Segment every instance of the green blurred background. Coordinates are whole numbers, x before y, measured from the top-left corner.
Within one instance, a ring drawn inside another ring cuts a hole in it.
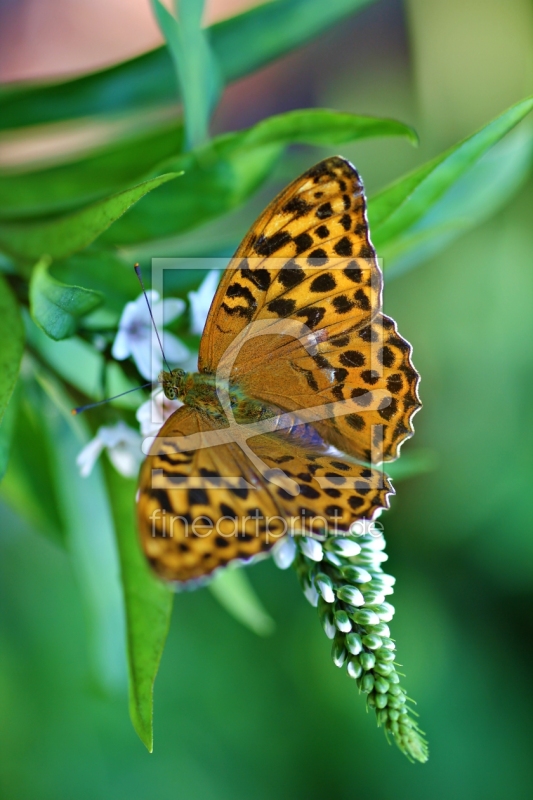
[[[391,510],[382,517],[389,551],[388,570],[397,576],[393,635],[431,747],[427,765],[411,765],[395,747],[388,748],[352,683],[332,665],[323,633],[293,574],[280,572],[269,560],[250,568],[251,581],[278,626],[273,636],[259,639],[228,615],[206,589],[176,597],[171,631],[156,684],[154,754],[148,755],[129,723],[125,687],[110,697],[100,696],[91,684],[83,613],[75,575],[65,555],[4,503],[1,507],[0,736],[0,783],[5,800],[115,797],[146,798],[320,798],[518,798],[531,798],[531,594],[533,571],[532,453],[533,323],[533,182],[528,179],[506,207],[432,258],[386,282],[385,307],[413,345],[424,407],[416,419],[416,437],[404,450],[426,449],[435,464],[433,471],[398,483]],[[374,4],[301,49],[230,88],[215,116],[216,131],[245,127],[273,113],[311,105],[396,118],[415,126],[422,141],[418,151],[402,140],[374,140],[343,147],[371,193],[469,133],[533,90],[533,7],[525,0],[444,0],[438,3],[385,1]],[[269,187],[230,220],[236,243],[258,210],[292,174],[321,157],[298,149],[283,161]]]

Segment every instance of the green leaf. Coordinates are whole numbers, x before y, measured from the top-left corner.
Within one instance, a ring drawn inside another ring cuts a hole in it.
[[[151,176],[159,165],[182,150],[183,140],[183,129],[180,123],[173,123],[157,130],[112,142],[97,149],[87,156],[54,166],[0,172],[0,219],[12,219],[55,214],[68,211],[119,191]]]
[[[98,685],[107,693],[115,693],[121,690],[125,682],[126,667],[124,655],[124,610],[119,578],[119,563],[110,508],[100,462],[96,463],[88,478],[81,477],[76,466],[76,457],[91,437],[86,421],[80,417],[72,417],[70,411],[72,404],[57,381],[40,369],[35,376],[43,390],[41,407],[42,421],[49,439],[58,509],[66,531],[68,545],[84,606],[88,629],[93,675]]]
[[[226,82],[233,81],[254,71],[311,40],[335,24],[371,4],[375,0],[335,0],[329,3],[322,0],[272,0],[238,16],[223,21],[209,29],[212,36],[212,45]]]
[[[0,340],[1,344],[0,353],[0,425],[3,418],[17,380],[24,347],[24,331],[21,317],[16,299],[4,277],[0,273]]]
[[[29,344],[52,369],[68,383],[93,400],[101,400],[105,364],[102,354],[91,345],[77,336],[55,343],[37,327],[27,315],[26,320],[26,334]],[[127,378],[117,362],[110,362],[105,371],[107,394],[112,396],[139,387]],[[137,408],[142,400],[141,396],[133,393],[122,397],[114,399],[111,404],[120,408]]]
[[[132,301],[139,295],[139,285],[132,268],[134,259],[127,262],[111,251],[98,250],[93,246],[62,261],[54,262],[53,270],[56,277],[65,283],[78,285],[83,284],[86,288],[96,291],[101,290],[105,296],[105,307],[115,314],[117,321],[127,302]]]
[[[489,149],[501,139],[533,109],[533,98],[529,98],[516,104],[479,131],[385,189],[370,200],[368,211],[373,241],[378,250],[403,235],[427,214],[440,199]]]
[[[30,308],[33,319],[48,336],[56,341],[67,338],[73,335],[76,329],[78,319],[92,311],[104,301],[102,293],[92,291],[78,286],[69,286],[53,278],[49,273],[50,258],[44,256],[34,268],[30,282],[29,294],[30,298]]]
[[[0,481],[4,478],[8,463],[15,431],[15,426],[18,414],[18,410],[20,389],[20,381],[16,386],[5,411],[4,417],[0,426]]]
[[[252,586],[244,569],[238,566],[229,566],[218,573],[208,586],[211,592],[222,606],[238,621],[260,636],[270,635],[275,627],[274,621],[266,611]]]
[[[434,256],[462,234],[489,218],[506,205],[527,179],[530,172],[533,159],[533,135],[530,127],[523,128],[523,124],[506,136],[490,150],[453,185],[412,228],[382,247],[380,251],[389,279],[399,275]]]
[[[129,680],[129,704],[131,720],[137,733],[150,753],[153,749],[153,688],[169,627],[172,608],[173,594],[166,585],[152,574],[141,551],[134,512],[135,482],[122,477],[107,462],[106,475],[109,495],[112,505],[119,556],[126,618],[126,634]]]
[[[59,259],[64,258],[87,246],[94,240],[144,195],[178,176],[176,173],[168,173],[142,183],[137,186],[105,199],[72,214],[44,221],[17,223],[0,223],[0,248],[16,257],[33,260],[45,255]]]
[[[58,547],[66,548],[66,536],[63,524],[58,512],[58,505],[50,449],[50,443],[42,417],[42,393],[30,376],[23,374],[8,408],[4,422],[0,428],[1,432],[13,405],[13,399],[18,400],[18,405],[8,468],[1,486],[2,497],[22,518],[26,519],[37,533],[45,536]]]
[[[205,31],[200,27],[204,0],[176,0],[177,20],[159,0],[152,0],[152,6],[160,28],[164,36],[175,65],[177,80],[184,106],[186,137],[189,149],[199,146],[207,141],[210,114],[218,99],[221,86],[218,72]]]
[[[113,226],[101,241],[122,245],[136,243],[155,238],[164,238],[187,231],[242,204],[269,176],[277,159],[285,147],[295,143],[319,146],[334,145],[375,136],[402,136],[416,142],[414,131],[402,123],[392,120],[361,116],[320,109],[307,109],[274,116],[247,130],[222,135],[204,147],[182,155],[172,163],[171,168],[185,173],[178,184],[164,187],[154,196],[146,199]]]
[[[175,101],[176,87],[172,62],[167,48],[160,48],[149,53],[105,70],[75,79],[46,86],[8,87],[0,90],[0,129],[6,129],[61,120],[130,111]],[[336,0],[332,3],[321,0],[273,0],[208,28],[209,39],[224,83],[236,80],[309,41],[331,26],[370,4],[374,0]]]

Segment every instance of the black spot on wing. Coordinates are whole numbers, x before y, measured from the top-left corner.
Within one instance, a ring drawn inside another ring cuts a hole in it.
[[[363,289],[358,289],[354,295],[354,299],[358,307],[365,311],[370,310],[371,306],[370,301]]]
[[[310,291],[314,293],[320,293],[329,292],[333,291],[336,287],[336,281],[331,273],[325,273],[318,276],[311,282]]]
[[[340,367],[333,370],[333,381],[336,383],[343,383],[349,375],[348,371],[344,368]]]
[[[339,314],[343,314],[347,313],[353,309],[356,305],[351,301],[350,301],[346,295],[340,295],[333,298],[332,303],[334,308]]]
[[[257,305],[256,299],[255,297],[248,287],[242,285],[238,283],[232,283],[228,288],[226,293],[228,297],[233,298],[237,297],[245,299],[247,302],[249,307],[256,307]]]
[[[379,337],[378,333],[371,326],[367,326],[359,331],[359,338],[368,343],[370,342],[374,342],[378,341]]]
[[[308,232],[304,232],[293,238],[296,246],[296,255],[299,255],[307,250],[313,246],[314,242],[312,237]]]
[[[364,502],[363,498],[353,495],[355,496],[350,497],[348,501],[348,503],[353,510],[358,510],[364,503]]]
[[[331,466],[342,471],[348,471],[350,470],[350,466],[344,462],[338,461],[331,461]]]
[[[385,347],[380,348],[377,355],[379,360],[381,364],[387,368],[391,368],[394,364],[395,360],[394,352],[387,346],[383,346]]]
[[[370,246],[366,244],[361,247],[358,255],[363,258],[367,258],[370,259],[375,257],[375,254],[373,250]]]
[[[359,367],[364,365],[365,361],[364,355],[359,351],[349,350],[341,353],[339,360],[344,366],[351,367]]]
[[[307,261],[310,266],[318,267],[322,266],[328,262],[328,257],[326,251],[322,248],[317,248],[311,252],[307,258]]]
[[[247,499],[249,491],[247,488],[231,488],[228,490],[232,493],[231,494],[241,499]]]
[[[312,307],[299,310],[295,315],[300,318],[304,318],[306,324],[310,329],[314,329],[322,320],[325,314],[325,308],[319,307]]]
[[[360,267],[358,267],[355,261],[351,261],[348,265],[343,271],[347,278],[355,283],[360,283],[362,279],[362,271]]]
[[[279,231],[267,238],[263,233],[254,244],[254,249],[257,254],[263,256],[270,256],[293,240],[291,236],[287,231]]]
[[[301,197],[296,196],[289,200],[283,208],[283,212],[288,213],[294,214],[296,218],[303,216],[309,212],[313,207],[308,203]]]
[[[353,246],[351,240],[347,237],[343,237],[334,245],[334,249],[338,256],[348,257],[352,255],[353,251]]]
[[[161,489],[151,489],[150,495],[159,505],[160,509],[170,513],[174,513],[174,509],[172,505],[170,500],[169,493]]]
[[[400,392],[403,388],[403,381],[401,375],[396,373],[391,375],[387,378],[387,387],[390,392],[394,394]]]
[[[276,314],[279,318],[289,316],[293,312],[296,307],[296,301],[291,299],[283,298],[277,298],[269,303],[267,307],[269,311]]]
[[[313,487],[306,484],[300,484],[300,494],[304,497],[311,499],[315,499],[320,496],[320,492]]]
[[[214,540],[216,547],[221,548],[227,548],[230,544],[228,540],[225,538],[221,536],[216,536]]]
[[[268,270],[264,269],[256,269],[252,270],[248,267],[241,267],[241,275],[252,283],[262,291],[266,291],[269,288],[271,280],[271,276]]]
[[[293,287],[300,283],[305,278],[305,273],[294,261],[290,261],[282,267],[277,276],[277,280],[281,283],[283,287],[288,289]]]
[[[207,493],[204,489],[200,488],[194,488],[188,490],[188,500],[189,506],[198,505],[209,505],[209,501]]]
[[[221,306],[226,313],[231,316],[239,316],[251,319],[253,315],[253,308],[249,307],[239,306],[239,305],[232,307],[228,306],[225,302]]]
[[[332,216],[334,212],[330,203],[326,202],[318,207],[315,213],[317,218],[322,219],[320,220],[326,219]]]
[[[388,421],[397,413],[397,400],[394,398],[384,398],[381,402],[378,411],[379,415],[384,419]]]
[[[357,404],[363,407],[367,407],[372,401],[373,397],[371,392],[362,387],[358,387],[351,390],[351,398],[355,400]]]
[[[365,383],[367,383],[370,385],[375,385],[378,381],[380,376],[378,372],[374,370],[366,370],[361,373],[361,377]]]
[[[365,426],[365,422],[363,418],[358,414],[349,414],[344,417],[348,425],[354,429],[354,430],[359,431],[363,430]]]
[[[344,347],[349,344],[351,338],[347,335],[342,336],[338,336],[333,338],[329,340],[332,345],[337,348],[340,347]]]
[[[351,222],[351,216],[346,213],[339,219],[339,223],[346,231],[350,230]]]

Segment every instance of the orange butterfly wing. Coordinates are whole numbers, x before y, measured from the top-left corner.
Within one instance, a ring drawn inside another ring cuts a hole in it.
[[[154,569],[164,578],[181,582],[202,577],[235,559],[248,560],[270,549],[283,532],[287,520],[296,518],[294,530],[348,529],[353,520],[372,517],[379,508],[387,507],[391,486],[379,470],[355,463],[331,446],[361,460],[376,462],[396,458],[401,443],[412,434],[412,417],[420,405],[417,394],[418,376],[410,360],[411,347],[398,335],[394,322],[381,314],[382,277],[368,233],[363,187],[355,169],[340,157],[325,160],[296,180],[271,203],[247,235],[225,273],[212,304],[200,345],[199,372],[214,375],[223,363],[231,365],[226,377],[248,397],[284,410],[298,412],[301,420],[308,411],[349,402],[327,418],[306,419],[309,424],[294,424],[290,430],[262,434],[248,440],[248,456],[233,441],[196,449],[178,441],[181,437],[215,431],[221,424],[201,411],[186,407],[178,410],[163,427],[141,471],[138,513],[143,547]],[[280,469],[299,487],[296,495],[269,481],[257,466],[257,457],[271,470]],[[207,534],[198,519],[212,523],[211,533]],[[176,481],[189,480],[189,488],[178,487]],[[259,335],[248,336],[248,330],[259,328]],[[308,529],[302,519],[316,519]]]
[[[222,279],[211,308],[200,347],[199,370],[213,374],[222,356],[232,358],[238,341],[238,351],[231,376],[248,395],[291,411],[342,401],[351,401],[350,409],[316,425],[326,440],[356,458],[374,462],[395,460],[402,443],[413,434],[412,418],[421,405],[418,396],[419,377],[411,362],[411,346],[398,334],[394,321],[381,314],[382,277],[368,233],[363,186],[354,167],[338,156],[318,164],[291,184],[267,208],[242,243]],[[297,338],[276,333],[239,341],[239,334],[256,324],[269,322],[300,321],[307,326],[307,333]]]
[[[317,533],[329,530],[346,531],[356,519],[372,516],[379,508],[386,507],[392,488],[380,472],[348,461],[341,456],[329,454],[330,447],[321,442],[309,426],[298,426],[291,431],[260,435],[249,440],[250,449],[272,470],[282,468],[284,473],[299,485],[299,494],[294,496],[282,486],[271,484],[234,442],[189,450],[186,437],[217,430],[208,416],[184,406],[176,411],[163,426],[141,470],[138,506],[138,521],[143,549],[154,570],[166,580],[182,582],[201,579],[220,567],[238,559],[245,562],[266,552],[285,534]]]

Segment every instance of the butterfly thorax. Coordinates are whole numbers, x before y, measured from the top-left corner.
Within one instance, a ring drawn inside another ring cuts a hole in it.
[[[206,413],[211,417],[219,419],[227,424],[227,417],[217,392],[216,378],[215,374],[199,373],[186,373],[182,370],[176,369],[169,372],[163,372],[158,376],[166,397],[171,400],[178,399],[186,405]],[[237,422],[242,423],[256,421],[274,416],[279,413],[277,409],[246,396],[238,384],[231,384],[229,388],[229,397],[232,411]]]

